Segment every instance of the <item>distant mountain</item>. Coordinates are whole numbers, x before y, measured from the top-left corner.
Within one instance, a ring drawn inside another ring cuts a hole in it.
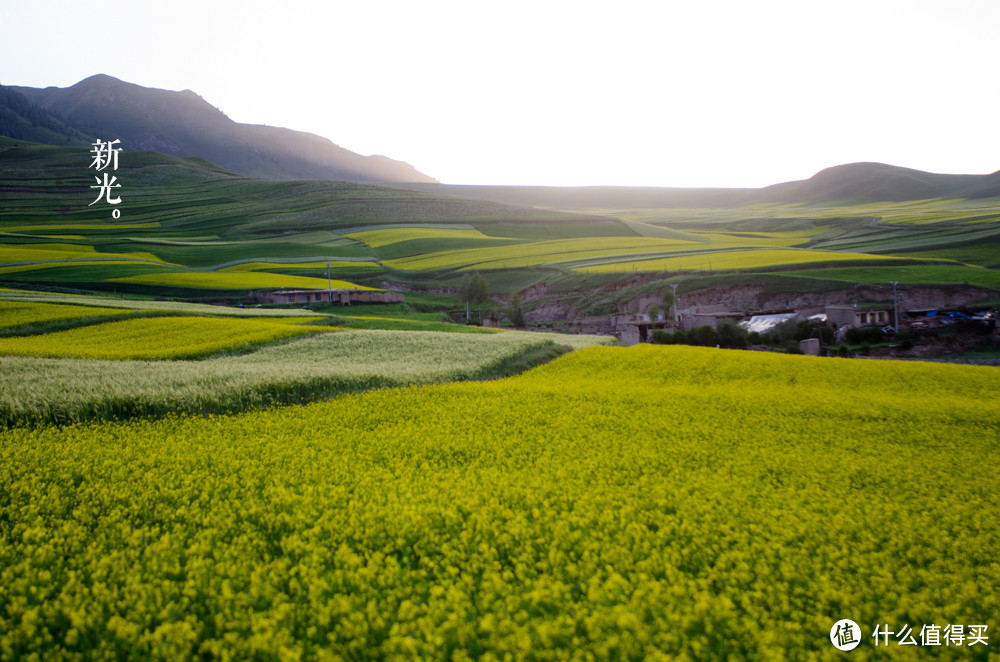
[[[761,201],[802,202],[844,200],[875,201],[899,201],[938,198],[980,198],[1000,196],[1000,171],[989,175],[966,175],[938,174],[878,163],[864,162],[826,168],[807,180],[789,182],[773,185],[760,190],[758,196]]]
[[[877,163],[856,163],[826,168],[807,180],[788,182],[757,189],[717,188],[677,188],[601,186],[571,187],[410,184],[402,186],[428,192],[458,195],[514,204],[566,209],[600,208],[609,209],[650,208],[728,208],[760,203],[793,203],[853,201],[866,202],[903,201],[936,198],[961,198],[968,199],[1000,197],[1000,171],[987,175],[960,175],[938,174]]]
[[[739,206],[750,203],[760,189],[697,189],[646,187],[606,186],[564,187],[482,185],[410,184],[392,184],[435,194],[446,194],[497,201],[510,204],[557,208],[601,208],[605,209],[650,208],[722,207]]]
[[[26,141],[57,145],[84,145],[94,140],[89,135],[74,128],[37,105],[30,102],[28,98],[14,89],[0,85],[0,135]]]
[[[67,88],[9,87],[35,105],[79,132],[107,139],[121,139],[124,149],[157,151],[176,156],[198,156],[248,177],[279,179],[318,179],[363,182],[436,182],[408,164],[382,156],[363,156],[345,149],[318,135],[276,127],[236,123],[191,90],[179,92],[147,88],[99,73]]]

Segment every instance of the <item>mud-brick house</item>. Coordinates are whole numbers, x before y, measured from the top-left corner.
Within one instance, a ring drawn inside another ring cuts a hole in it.
[[[262,302],[267,303],[283,304],[315,302],[327,302],[331,300],[331,293],[327,290],[282,290],[274,292],[261,293]],[[334,301],[340,292],[332,294]]]
[[[893,323],[892,307],[862,307],[850,305],[830,305],[825,308],[828,323],[838,328],[844,327],[879,326]]]
[[[256,303],[288,304],[322,302],[330,302],[342,305],[349,305],[353,303],[401,303],[405,301],[404,296],[400,293],[374,290],[339,289],[329,290],[299,290],[284,289],[270,292],[251,293],[251,297]]]

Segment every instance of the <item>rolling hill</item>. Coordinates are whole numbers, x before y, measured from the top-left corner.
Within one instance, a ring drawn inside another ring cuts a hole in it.
[[[789,182],[773,185],[760,190],[758,194],[760,202],[802,202],[844,200],[867,201],[874,202],[916,200],[935,198],[952,198],[976,199],[1000,196],[1000,171],[987,175],[967,175],[939,174],[878,163],[867,162],[842,165],[824,169],[807,180]]]
[[[758,189],[724,188],[677,188],[600,186],[572,187],[406,184],[406,187],[429,192],[453,194],[516,204],[569,209],[700,208],[734,208],[763,203],[856,202],[877,202],[918,200],[935,198],[956,199],[977,199],[1000,196],[1000,171],[987,175],[956,175],[931,173],[879,163],[854,163],[827,168],[806,180],[781,183]]]
[[[81,133],[121,139],[125,149],[156,151],[175,156],[198,156],[245,176],[272,179],[318,179],[363,182],[436,182],[408,164],[382,156],[363,156],[345,149],[320,136],[278,127],[236,123],[191,90],[180,92],[146,88],[98,73],[68,88],[49,87],[44,89],[12,86],[7,89],[22,95],[35,107]],[[22,136],[30,140],[60,144],[65,141],[49,141],[44,135]]]

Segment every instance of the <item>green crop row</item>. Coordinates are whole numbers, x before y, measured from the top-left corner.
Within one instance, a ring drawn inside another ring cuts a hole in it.
[[[323,334],[263,348],[248,354],[193,361],[143,361],[68,359],[0,356],[0,421],[8,425],[118,418],[139,415],[161,415],[178,411],[203,412],[229,412],[278,404],[308,402],[343,393],[381,387],[492,376],[517,369],[523,359],[555,344],[581,346],[607,340],[599,337],[510,332],[486,334],[458,334],[434,332],[365,330]],[[170,318],[163,321],[183,327],[191,318]],[[301,330],[293,326],[281,325],[281,329]],[[148,344],[155,345],[156,337],[149,337]],[[248,320],[224,320],[247,324]]]

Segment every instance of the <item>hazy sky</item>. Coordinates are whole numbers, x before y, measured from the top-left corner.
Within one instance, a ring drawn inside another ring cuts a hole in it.
[[[824,167],[856,161],[877,161],[937,172],[988,173],[1000,170],[1000,0],[700,0],[647,2],[370,0],[313,2],[41,0],[0,0],[0,84],[66,87],[98,72],[148,87],[192,90],[239,122],[268,124],[316,133],[360,154],[387,154],[447,183],[571,185],[755,186],[808,177]]]

